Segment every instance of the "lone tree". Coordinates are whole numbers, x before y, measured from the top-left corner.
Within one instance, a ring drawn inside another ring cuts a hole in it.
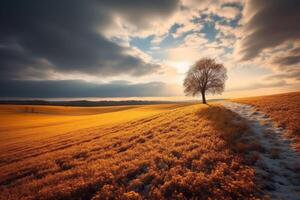
[[[217,63],[214,59],[207,58],[203,58],[195,63],[189,70],[187,73],[186,77],[183,84],[184,86],[184,91],[186,95],[190,95],[194,96],[200,94],[200,92],[202,96],[202,100],[203,104],[206,104],[206,100],[205,95],[206,93],[217,94],[221,94],[224,90],[225,85],[225,81],[227,78],[226,72],[227,72],[226,68],[221,64]]]

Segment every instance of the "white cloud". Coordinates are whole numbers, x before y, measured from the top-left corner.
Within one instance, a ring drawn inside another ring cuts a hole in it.
[[[223,8],[218,8],[215,12],[218,16],[226,18],[231,20],[235,18],[240,14],[240,10],[234,7],[221,7]]]
[[[198,48],[203,45],[208,43],[208,41],[205,37],[203,33],[194,33],[187,35],[182,42],[181,46],[185,47],[189,47]]]

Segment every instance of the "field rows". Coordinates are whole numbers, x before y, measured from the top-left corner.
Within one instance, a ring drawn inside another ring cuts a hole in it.
[[[22,198],[35,199],[66,199],[70,198],[89,199],[121,198],[126,199],[133,199],[148,198],[152,199],[187,198],[198,196],[222,199],[231,198],[253,197],[257,194],[254,182],[254,170],[238,152],[235,145],[242,135],[247,133],[247,126],[243,123],[238,124],[234,122],[238,116],[220,106],[191,106],[176,106],[156,108],[152,108],[151,115],[142,108],[142,117],[128,120],[127,122],[120,122],[107,126],[96,126],[49,136],[37,141],[33,136],[26,145],[20,145],[20,141],[8,143],[5,151],[1,152],[0,169],[0,189],[3,199],[18,199]],[[133,108],[124,112],[135,112]]]

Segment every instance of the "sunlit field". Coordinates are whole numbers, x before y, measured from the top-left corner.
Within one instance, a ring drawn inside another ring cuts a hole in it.
[[[299,121],[300,117],[300,92],[292,92],[294,93],[289,93],[266,96],[246,98],[235,99],[232,101],[249,104],[255,106],[259,110],[265,113],[271,117],[277,124],[277,126],[284,128],[287,132],[287,135],[292,138],[294,142],[294,146],[300,154],[300,125]]]
[[[69,132],[91,128],[99,126],[103,127],[107,126],[109,127],[115,124],[126,122],[128,121],[142,118],[174,109],[186,104],[166,104],[162,105],[140,106],[121,106],[99,107],[91,107],[87,108],[83,107],[36,106],[0,106],[0,118],[1,122],[0,127],[0,142],[1,146],[11,141],[15,143],[17,139],[24,143],[27,141],[39,140],[45,138],[56,136],[62,136]]]
[[[1,199],[155,199],[183,199],[195,197],[221,199],[255,198],[259,194],[255,178],[255,171],[249,158],[245,159],[244,154],[247,149],[240,147],[243,142],[243,136],[250,133],[244,121],[235,114],[218,105],[198,105],[175,104],[171,105],[104,107],[94,108],[79,108],[24,106],[1,106],[1,113],[0,194]]]
[[[2,0],[0,8],[1,17],[0,50],[0,200],[259,200],[300,200],[300,0],[147,0],[125,0],[121,1],[105,0],[36,0],[26,1]]]

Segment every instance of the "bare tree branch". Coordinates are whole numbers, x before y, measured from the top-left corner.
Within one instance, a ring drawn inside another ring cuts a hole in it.
[[[223,64],[219,64],[213,59],[207,58],[203,58],[195,63],[189,70],[187,73],[186,77],[183,84],[184,86],[184,91],[186,95],[191,95],[193,96],[201,94],[202,96],[203,103],[206,103],[205,94],[205,93],[218,94],[222,93],[224,91],[225,85],[225,81],[227,78],[227,74],[226,76],[227,71]]]

